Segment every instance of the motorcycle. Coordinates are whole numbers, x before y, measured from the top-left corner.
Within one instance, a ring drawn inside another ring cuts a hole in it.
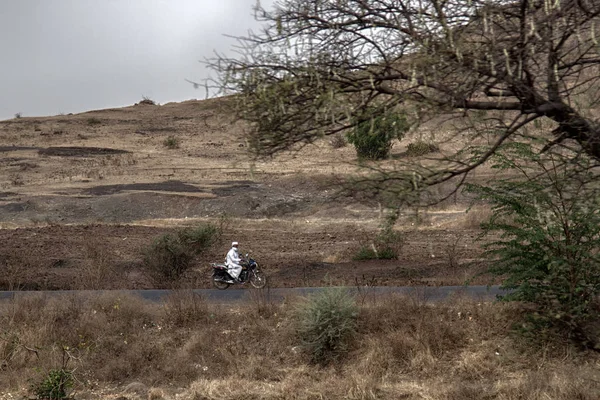
[[[234,284],[245,284],[249,282],[254,288],[263,288],[266,284],[266,278],[262,271],[260,270],[257,262],[246,254],[246,260],[242,265],[242,270],[239,277],[239,280],[235,280],[228,272],[228,268],[225,264],[215,263],[211,263],[213,270],[212,280],[215,287],[220,290],[224,290]]]

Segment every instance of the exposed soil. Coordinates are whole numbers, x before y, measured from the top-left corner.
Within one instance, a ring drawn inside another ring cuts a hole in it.
[[[86,147],[51,147],[39,150],[39,155],[52,156],[75,157],[83,157],[105,155],[126,154],[131,152],[123,150],[108,148]]]
[[[198,260],[197,265],[185,280],[197,288],[211,287],[209,262],[222,262],[232,240],[242,242],[242,252],[250,252],[269,276],[271,285],[277,287],[316,286],[333,284],[348,285],[424,285],[433,286],[462,284],[466,274],[473,271],[473,266],[451,267],[448,262],[446,248],[452,235],[448,232],[435,232],[423,230],[406,231],[407,241],[398,260],[348,261],[364,239],[365,232],[351,225],[332,224],[313,228],[307,231],[289,228],[266,221],[259,221],[227,228],[220,242]],[[140,264],[145,249],[155,238],[170,231],[174,228],[126,225],[91,224],[87,225],[54,225],[41,228],[22,228],[0,231],[0,241],[12,257],[29,266],[29,271],[22,272],[21,283],[24,287],[46,289],[86,289],[89,270],[82,270],[81,266],[87,262],[99,264],[110,260],[110,270],[103,288],[122,289],[148,289],[157,285],[145,271]],[[459,249],[462,259],[473,259],[478,253],[476,246]],[[475,230],[464,237],[464,243],[470,243],[477,234]],[[425,260],[423,254],[430,254]]]
[[[37,149],[36,147],[22,146],[0,146],[0,152],[9,152],[23,150],[33,150]]]
[[[195,186],[178,181],[164,181],[166,182],[154,183],[142,183],[124,184],[112,185],[96,186],[83,191],[84,194],[95,195],[109,195],[119,193],[125,191],[161,191],[187,193],[203,192],[203,190]]]
[[[269,275],[272,286],[301,286],[329,284],[428,285],[461,284],[481,267],[472,263],[479,253],[475,239],[480,218],[476,213],[464,214],[469,200],[457,194],[436,210],[405,209],[396,226],[406,241],[397,260],[351,261],[359,248],[371,245],[383,218],[380,206],[337,194],[338,182],[357,171],[355,151],[349,146],[335,150],[324,140],[299,151],[268,160],[254,160],[247,154],[242,123],[229,120],[226,100],[218,99],[147,107],[138,106],[47,118],[26,118],[0,122],[0,133],[8,146],[0,147],[0,152],[12,152],[0,162],[0,288],[17,285],[23,288],[56,289],[91,288],[150,288],[164,283],[151,280],[141,263],[144,248],[160,235],[178,227],[205,222],[218,223],[224,215],[228,223],[221,242],[198,262],[197,268],[186,277],[185,285],[208,287],[208,262],[222,260],[232,239],[241,242],[243,252],[250,249]],[[179,139],[180,149],[169,149],[162,144],[168,135]],[[405,146],[394,148],[396,158],[405,153]],[[89,118],[100,118],[103,123],[89,126]],[[451,183],[441,191],[453,190]]]

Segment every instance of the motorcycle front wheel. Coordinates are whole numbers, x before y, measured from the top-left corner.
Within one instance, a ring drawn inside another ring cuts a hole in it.
[[[213,278],[213,286],[218,289],[220,290],[224,290],[228,288],[230,285],[230,283],[225,282],[221,280]]]
[[[250,277],[250,283],[253,287],[258,289],[263,288],[266,284],[266,277],[262,272],[258,270],[255,270],[251,272]]]

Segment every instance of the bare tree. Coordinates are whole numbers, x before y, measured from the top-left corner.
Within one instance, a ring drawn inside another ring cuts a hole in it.
[[[239,116],[250,123],[249,141],[258,155],[268,155],[313,142],[318,138],[347,130],[368,119],[402,109],[411,116],[413,124],[419,124],[432,115],[459,115],[464,135],[452,138],[459,142],[461,150],[453,154],[445,154],[436,167],[416,165],[402,172],[384,173],[372,183],[374,187],[409,191],[458,177],[462,179],[484,162],[506,141],[523,140],[537,142],[542,152],[565,146],[600,161],[600,126],[591,113],[600,100],[598,81],[600,77],[600,46],[598,42],[600,3],[592,0],[278,0],[271,11],[256,5],[256,18],[264,24],[263,30],[239,39],[238,55],[234,57],[218,56],[207,62],[218,74],[217,85],[225,93],[236,93]],[[538,126],[544,119],[550,122],[552,136],[538,129],[532,135],[530,125]],[[469,152],[469,143],[485,144]]]

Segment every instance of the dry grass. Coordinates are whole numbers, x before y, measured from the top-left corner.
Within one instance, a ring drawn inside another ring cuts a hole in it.
[[[333,135],[329,141],[330,146],[334,149],[339,149],[347,146],[348,142],[344,134],[337,134]]]
[[[90,239],[84,243],[84,259],[79,264],[77,280],[74,286],[84,290],[98,290],[109,287],[114,287],[113,282],[118,279],[124,279],[123,275],[116,269],[114,260],[109,252],[103,248],[102,244],[97,240]]]
[[[597,399],[600,395],[600,358],[596,355],[576,352],[564,344],[550,343],[535,348],[510,335],[510,328],[522,313],[517,305],[479,303],[458,298],[445,305],[432,305],[417,297],[367,297],[362,299],[359,321],[359,334],[347,356],[334,366],[323,368],[310,365],[296,342],[291,311],[298,302],[293,300],[274,305],[266,291],[253,292],[244,304],[225,306],[211,304],[189,291],[176,292],[162,304],[147,303],[138,298],[111,294],[89,297],[20,297],[0,304],[0,393],[16,393],[59,363],[63,347],[68,349],[77,380],[77,390],[91,398],[106,398],[132,382],[141,382],[153,388],[147,394],[153,398],[165,397],[171,387],[179,387],[181,399],[309,399],[332,398],[361,399]]]
[[[7,250],[0,254],[0,290],[6,290],[10,291],[17,290],[24,290],[28,281],[31,277],[31,273],[28,271],[32,268],[30,264],[17,250]]]

